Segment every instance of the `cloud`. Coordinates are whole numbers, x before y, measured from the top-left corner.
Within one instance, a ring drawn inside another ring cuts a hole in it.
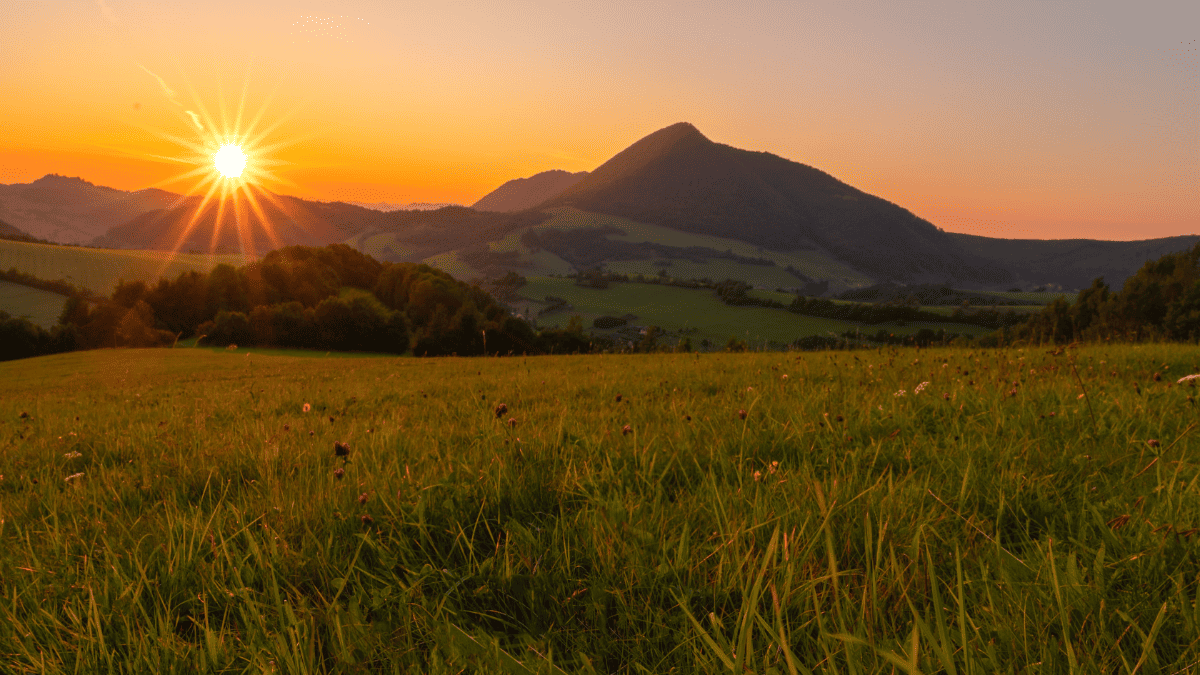
[[[113,25],[118,25],[119,23],[114,12],[111,7],[110,8],[104,0],[96,0],[96,3],[104,17]]]
[[[199,117],[196,113],[190,110],[184,110],[191,118],[193,122],[199,130],[203,131],[204,129]]]

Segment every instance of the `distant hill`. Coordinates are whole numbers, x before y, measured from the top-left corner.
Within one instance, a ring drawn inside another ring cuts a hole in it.
[[[518,214],[484,213],[460,206],[450,206],[432,210],[413,210],[384,212],[339,202],[325,203],[278,195],[257,198],[259,211],[246,206],[239,217],[230,204],[222,211],[214,199],[198,214],[201,197],[186,197],[174,208],[146,212],[123,224],[112,228],[92,243],[100,247],[210,253],[235,253],[251,251],[259,255],[289,245],[322,246],[386,233],[393,245],[380,257],[394,261],[419,261],[428,256],[502,237],[515,228],[543,221],[549,216],[534,213]]]
[[[95,185],[83,179],[50,174],[28,184],[0,185],[0,219],[36,238],[61,243],[84,244],[103,234],[111,227],[125,223],[137,216],[152,210],[166,208],[180,199],[180,195],[154,188],[131,192]]]
[[[510,180],[472,205],[474,209],[481,211],[506,212],[522,211],[539,205],[557,196],[587,176],[589,172],[572,173],[560,170],[550,170],[530,177]]]
[[[981,285],[1000,283],[1013,278],[1005,268],[967,252],[947,234],[902,208],[854,188],[814,168],[767,153],[742,150],[710,141],[689,123],[680,123],[652,133],[618,154],[564,192],[541,206],[571,206],[583,211],[613,215],[692,233],[738,239],[777,251],[820,249],[872,276],[900,281],[955,281]]]
[[[1096,277],[1104,277],[1105,281],[1114,291],[1121,289],[1126,279],[1136,273],[1147,260],[1156,260],[1164,255],[1185,250],[1200,240],[1200,236],[1188,235],[1137,241],[1108,241],[1085,239],[1056,240],[1000,239],[951,232],[951,237],[967,250],[1011,270],[1023,286],[1038,286],[1056,284],[1067,290],[1088,288]]]
[[[246,205],[239,214],[231,204],[222,209],[216,200],[210,200],[198,215],[201,196],[184,197],[175,207],[144,213],[121,225],[111,228],[105,235],[94,240],[93,245],[114,248],[229,253],[252,251],[259,254],[289,245],[321,246],[342,241],[364,229],[383,223],[389,214],[338,202],[324,203],[277,195],[266,196],[257,197],[258,210]]]
[[[461,205],[446,203],[419,203],[399,204],[383,202],[372,203],[358,202],[344,202],[348,204],[378,211],[387,212],[402,210],[408,211],[413,210],[425,211],[426,210],[435,210],[451,206],[461,206]]]

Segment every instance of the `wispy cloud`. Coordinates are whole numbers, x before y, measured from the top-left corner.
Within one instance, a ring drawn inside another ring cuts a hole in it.
[[[184,110],[190,117],[197,128],[202,131],[204,130],[204,127],[200,120],[199,116],[194,112],[190,110]]]

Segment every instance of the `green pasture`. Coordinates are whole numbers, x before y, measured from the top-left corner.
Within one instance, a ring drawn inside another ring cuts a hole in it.
[[[1019,292],[997,291],[971,291],[974,293],[999,297],[1011,300],[1025,301],[1032,306],[1042,306],[1047,305],[1059,298],[1063,298],[1069,302],[1073,302],[1077,297],[1078,293],[1062,292]]]
[[[120,280],[154,283],[161,277],[173,278],[186,271],[194,270],[205,272],[222,263],[240,267],[248,261],[240,255],[178,254],[160,251],[97,249],[0,240],[0,270],[15,269],[42,279],[63,280],[79,288],[85,288],[102,295],[110,295]]]
[[[518,251],[521,255],[519,271],[526,276],[567,275],[576,271],[570,263],[547,251],[530,249],[521,242],[522,235],[529,231],[614,227],[624,230],[626,234],[609,237],[632,242],[655,242],[678,247],[699,246],[722,252],[728,250],[738,255],[774,260],[776,267],[746,264],[714,257],[702,263],[679,259],[667,260],[608,260],[603,267],[618,274],[656,276],[665,268],[669,276],[680,279],[707,278],[718,281],[731,278],[770,288],[800,286],[801,282],[783,269],[789,264],[810,278],[829,279],[831,289],[838,291],[871,284],[871,279],[816,251],[775,252],[736,240],[686,233],[664,227],[639,223],[623,218],[579,211],[569,207],[550,209],[552,217],[544,223],[514,231],[498,241],[488,242],[489,249],[498,252]],[[475,278],[480,273],[459,260],[454,251],[427,258],[424,262],[463,278]],[[373,255],[392,240],[390,235],[373,235],[351,244]]]
[[[1190,673],[1200,659],[1200,448],[1195,380],[1176,382],[1200,370],[1200,348],[1115,345],[1067,350],[862,350],[853,352],[488,358],[302,358],[206,349],[103,350],[0,363],[0,672],[445,673]]]
[[[14,317],[27,319],[33,323],[47,329],[56,324],[63,311],[66,300],[66,296],[10,282],[0,280],[0,310]]]
[[[520,314],[536,317],[539,326],[565,326],[571,315],[579,315],[589,330],[596,317],[635,314],[638,318],[630,321],[631,325],[655,325],[672,332],[686,331],[695,347],[705,338],[718,347],[734,336],[758,349],[772,342],[778,345],[789,344],[799,338],[815,335],[839,334],[857,327],[864,333],[874,333],[882,328],[896,334],[912,334],[924,327],[967,335],[983,335],[991,330],[962,324],[911,322],[902,327],[895,322],[871,325],[794,314],[780,309],[729,306],[720,301],[711,289],[695,289],[643,283],[612,283],[608,289],[595,289],[576,286],[573,279],[533,277],[518,292],[525,300],[510,303]],[[546,306],[544,299],[548,296],[564,298],[573,309],[538,316],[538,311]],[[791,301],[794,296],[769,292]]]

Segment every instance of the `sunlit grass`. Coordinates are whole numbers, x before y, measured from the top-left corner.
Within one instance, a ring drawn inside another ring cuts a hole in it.
[[[0,672],[180,671],[371,672],[718,672],[1183,672],[1200,657],[1200,583],[1196,388],[1175,381],[1200,369],[1200,350],[1177,345],[1070,350],[935,350],[474,359],[300,358],[197,349],[97,351],[0,364]],[[349,456],[337,457],[334,442],[347,443]]]

